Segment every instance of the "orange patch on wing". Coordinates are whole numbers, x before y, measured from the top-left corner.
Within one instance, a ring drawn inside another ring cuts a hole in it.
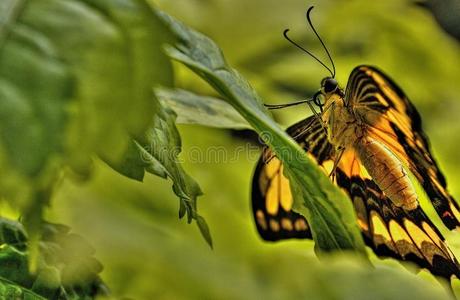
[[[359,162],[354,150],[352,149],[347,149],[343,154],[339,164],[340,169],[343,170],[348,177],[360,175],[361,171],[360,163]]]
[[[270,219],[269,224],[271,230],[275,232],[278,232],[280,229],[280,224],[278,223],[279,222],[273,219]]]
[[[303,219],[297,219],[294,223],[294,227],[296,230],[297,231],[303,231],[308,229],[308,226],[305,220]]]
[[[290,220],[286,218],[282,218],[281,221],[281,226],[284,230],[291,231],[293,230],[293,225],[291,221],[292,220]]]
[[[263,211],[259,210],[257,210],[256,214],[256,218],[257,222],[262,229],[267,230],[267,223],[265,219],[265,215],[264,215]]]

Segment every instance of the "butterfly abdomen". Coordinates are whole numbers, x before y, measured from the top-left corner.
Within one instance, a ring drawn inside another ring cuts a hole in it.
[[[396,206],[401,207],[407,210],[412,210],[418,207],[418,199],[414,188],[402,164],[395,156],[395,155],[382,144],[369,138],[359,140],[355,145],[357,152],[362,163],[373,180],[386,195]]]

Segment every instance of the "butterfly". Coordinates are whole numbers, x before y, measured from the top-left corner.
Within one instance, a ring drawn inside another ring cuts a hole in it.
[[[350,74],[346,88],[342,90],[335,79],[335,68],[331,76],[322,80],[321,89],[308,103],[314,102],[322,111],[287,128],[287,132],[324,171],[334,183],[345,191],[354,207],[358,224],[365,242],[378,256],[395,258],[404,261],[411,261],[434,274],[449,279],[453,276],[460,278],[460,265],[447,245],[443,236],[420,206],[409,173],[419,182],[446,227],[452,230],[460,226],[460,207],[448,192],[446,181],[430,151],[428,140],[422,128],[420,115],[404,93],[389,77],[375,67],[364,65],[356,67]],[[292,238],[311,239],[312,235],[307,220],[301,215],[292,210],[293,198],[288,179],[284,176],[282,163],[266,146],[256,167],[252,184],[252,208],[257,229],[263,240],[274,241]],[[309,14],[311,7],[306,16],[310,23]]]

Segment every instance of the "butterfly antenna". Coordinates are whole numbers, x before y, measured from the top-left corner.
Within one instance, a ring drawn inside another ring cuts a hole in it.
[[[328,67],[328,69],[331,73],[333,78],[335,78],[336,71],[334,62],[328,50],[323,41],[317,32],[311,21],[310,14],[314,6],[312,6],[307,10],[306,17],[308,22],[311,28],[319,40],[326,52],[332,65],[333,71],[332,73]]]
[[[280,109],[284,108],[298,105],[310,102],[314,102],[314,99],[308,99],[306,100],[302,100],[295,102],[283,104],[274,104],[276,105],[268,104],[264,104],[265,107],[270,110],[279,109]]]
[[[298,48],[309,55],[317,61],[329,71],[334,78],[335,72],[333,73],[329,67],[328,67],[320,60],[314,55],[310,52],[295,42],[291,39],[289,37],[287,34],[289,31],[289,29],[285,29],[283,33],[284,37],[291,43]],[[316,34],[316,31],[315,32]],[[324,47],[324,44],[323,45]]]

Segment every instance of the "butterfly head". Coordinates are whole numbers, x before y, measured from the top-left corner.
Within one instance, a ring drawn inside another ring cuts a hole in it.
[[[321,83],[321,92],[325,95],[327,95],[338,91],[339,89],[338,83],[337,80],[331,77],[327,77],[323,79]]]
[[[332,77],[325,77],[321,82],[321,89],[314,95],[313,100],[314,103],[321,108],[326,105],[329,100],[336,99],[336,97],[332,97],[333,95],[337,95],[339,99],[343,98],[344,94],[343,90],[340,88],[338,83],[336,79]]]

